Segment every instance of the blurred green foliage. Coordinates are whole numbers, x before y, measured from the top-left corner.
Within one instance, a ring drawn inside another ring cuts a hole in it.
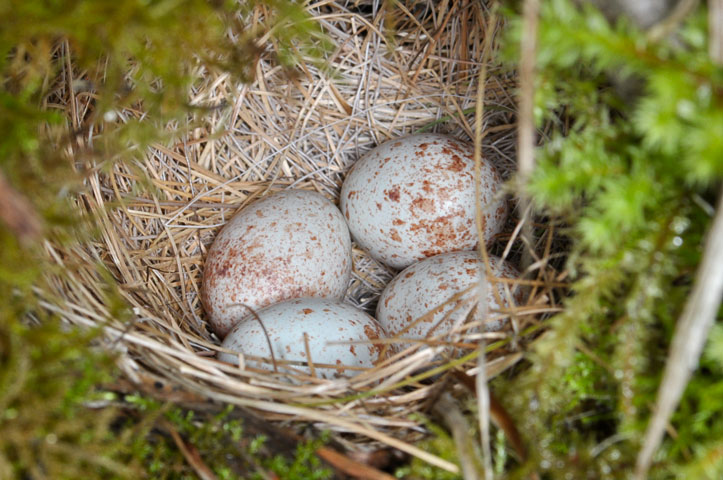
[[[32,327],[25,326],[16,320],[14,310],[4,305],[0,309],[0,428],[2,435],[0,442],[0,478],[7,479],[17,478],[52,479],[136,477],[142,469],[136,460],[121,461],[127,434],[118,436],[109,428],[114,414],[113,409],[90,410],[82,404],[94,399],[94,386],[109,380],[112,363],[108,356],[92,351],[89,343],[96,332],[67,331],[48,318],[39,319],[43,323]]]
[[[34,193],[34,204],[57,220],[69,214],[67,210],[59,212],[58,191],[66,196],[78,187],[86,157],[91,156],[98,162],[93,168],[108,168],[114,161],[140,158],[149,143],[163,138],[161,126],[172,120],[186,119],[190,113],[206,111],[219,105],[188,105],[190,87],[210,70],[228,72],[238,79],[248,80],[253,77],[257,60],[261,54],[274,58],[290,70],[299,61],[317,61],[330,43],[300,4],[289,0],[210,1],[204,0],[113,0],[30,1],[11,0],[0,3],[0,124],[4,135],[0,143],[0,166],[15,186]],[[71,100],[81,96],[93,99],[88,109],[76,113]],[[131,109],[122,122],[114,121],[123,109]],[[270,34],[269,44],[259,45],[259,39]],[[80,170],[77,175],[69,169],[71,165]]]
[[[528,464],[551,478],[620,478],[630,472],[655,398],[673,328],[689,293],[723,170],[723,69],[711,61],[707,53],[708,33],[704,6],[687,19],[674,38],[655,43],[622,19],[613,26],[592,7],[579,8],[566,0],[542,2],[537,61],[536,122],[551,126],[537,153],[537,166],[528,188],[538,212],[562,221],[572,244],[567,266],[573,275],[572,294],[565,302],[566,311],[551,320],[552,330],[530,355],[531,368],[511,381],[497,384],[530,444],[532,455]],[[717,401],[723,388],[720,359],[723,352],[717,326],[705,354],[673,420],[670,432],[658,455],[650,478],[673,478],[682,472],[707,472],[708,478],[722,478],[721,441],[723,437],[723,403]],[[506,52],[516,62],[521,22],[514,14]]]

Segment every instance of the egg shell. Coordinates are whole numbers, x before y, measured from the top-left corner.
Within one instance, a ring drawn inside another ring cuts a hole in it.
[[[381,294],[375,316],[391,337],[419,339],[446,333],[462,322],[469,309],[462,307],[455,310],[456,302],[451,302],[428,319],[418,322],[403,333],[405,328],[424,315],[447,301],[458,293],[473,287],[462,299],[474,299],[478,295],[479,281],[485,270],[484,263],[475,251],[441,254],[421,261],[400,272],[387,286]],[[516,269],[497,257],[489,256],[490,266],[495,277],[518,278],[520,274]],[[523,289],[518,286],[509,285],[510,293],[507,293],[505,285],[497,282],[497,288],[505,307],[511,294],[516,304],[522,303]],[[486,294],[488,313],[500,308],[492,289],[488,287]],[[499,320],[485,323],[485,330],[490,331],[499,330],[503,325],[503,321]],[[481,320],[480,315],[475,315],[475,320]],[[404,349],[412,344],[400,345]],[[453,310],[455,311],[445,319],[446,315]]]
[[[436,134],[420,134],[382,143],[356,162],[343,183],[340,204],[353,238],[375,259],[397,269],[402,269],[421,259],[443,253],[473,249],[478,242],[475,215],[475,182],[474,151],[471,145],[446,135]],[[485,243],[501,230],[507,215],[506,201],[496,195],[502,181],[495,167],[483,159],[481,167],[481,203],[483,210]]]
[[[352,262],[350,235],[343,217],[335,205],[318,193],[302,190],[287,190],[263,198],[242,209],[220,231],[209,250],[204,267],[201,297],[211,328],[222,339],[238,321],[250,313],[245,305],[255,310],[290,298],[315,297],[342,299],[350,279]]]
[[[271,360],[268,341],[272,343],[275,360],[282,360],[304,362],[308,361],[305,344],[304,333],[306,333],[312,362],[315,366],[315,374],[321,378],[351,377],[360,370],[344,370],[344,366],[351,367],[372,368],[380,359],[384,349],[382,344],[331,344],[331,342],[341,342],[372,341],[386,336],[378,322],[368,314],[350,305],[325,299],[305,298],[286,301],[260,310],[257,315],[265,327],[266,335],[258,320],[251,316],[246,318],[232,329],[223,341],[222,347],[249,355]],[[238,364],[238,356],[221,352],[218,357],[222,361]],[[272,362],[261,364],[254,362],[247,363],[257,368],[272,368]],[[310,374],[310,368],[303,366],[294,367]],[[321,364],[337,365],[333,368],[316,367]]]

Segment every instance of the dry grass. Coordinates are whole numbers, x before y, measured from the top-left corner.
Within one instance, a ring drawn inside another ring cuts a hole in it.
[[[97,240],[71,249],[47,243],[47,251],[64,272],[51,278],[46,305],[74,325],[104,326],[107,346],[120,352],[120,369],[133,382],[159,378],[214,400],[254,408],[270,419],[306,421],[337,433],[336,439],[354,450],[380,441],[452,471],[457,467],[413,446],[426,430],[411,414],[428,411],[442,388],[454,394],[464,391],[441,373],[453,369],[474,373],[480,334],[466,333],[471,325],[463,325],[453,338],[466,355],[457,360],[439,361],[434,358],[447,342],[430,340],[350,380],[326,380],[300,375],[296,384],[267,372],[242,369],[214,360],[220,342],[207,331],[198,297],[204,258],[217,231],[238,209],[271,191],[288,188],[313,189],[336,201],[345,172],[358,157],[382,141],[428,128],[470,140],[476,134],[474,113],[487,17],[482,1],[431,1],[400,8],[394,14],[394,31],[389,31],[391,13],[368,2],[318,1],[309,7],[336,44],[325,72],[309,63],[292,77],[262,57],[256,67],[256,81],[247,85],[236,84],[224,73],[201,71],[202,79],[189,95],[193,104],[218,105],[207,116],[192,119],[202,125],[177,143],[151,147],[140,165],[155,189],[141,188],[135,170],[118,163],[110,174],[92,173],[87,180],[87,191],[77,200],[79,209],[97,214],[100,231]],[[525,248],[533,261],[524,276],[533,293],[528,304],[489,314],[511,317],[509,330],[485,335],[488,379],[515,364],[540,326],[539,320],[554,310],[561,277],[551,265],[554,249],[552,226],[536,225],[537,239],[526,245],[520,239],[517,211],[490,251],[518,261]],[[510,178],[515,170],[514,78],[491,63],[486,69],[483,155]],[[370,312],[392,273],[355,248],[353,277],[346,300]],[[106,299],[96,266],[102,263],[114,278],[122,297],[134,308],[132,318],[119,320]],[[66,106],[72,126],[82,124],[89,99],[73,98]],[[118,112],[118,122],[141,112]],[[366,8],[355,8],[354,3],[369,3]]]

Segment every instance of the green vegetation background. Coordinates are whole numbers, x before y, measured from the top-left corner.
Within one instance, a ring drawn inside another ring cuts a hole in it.
[[[709,60],[705,5],[686,19],[674,41],[653,42],[624,21],[612,26],[594,9],[576,9],[566,0],[543,1],[539,38],[536,121],[548,128],[529,189],[539,213],[562,226],[570,244],[568,264],[574,284],[564,312],[551,320],[552,333],[532,351],[516,376],[495,380],[493,387],[525,436],[531,455],[523,466],[517,462],[500,432],[494,443],[495,471],[516,479],[535,469],[546,478],[621,478],[630,472],[655,395],[675,322],[689,293],[723,173],[723,70]],[[93,236],[92,219],[77,218],[70,207],[92,157],[101,168],[142,155],[146,144],[169,135],[157,126],[203,112],[206,107],[186,105],[186,95],[200,64],[248,80],[259,50],[253,41],[273,28],[270,54],[290,70],[297,62],[322,58],[328,41],[297,4],[286,0],[231,1],[147,0],[0,1],[0,171],[14,188],[25,195],[43,220],[43,236],[68,245]],[[243,425],[222,415],[199,421],[192,413],[139,396],[114,394],[103,387],[114,379],[113,359],[93,347],[94,332],[69,330],[39,305],[34,288],[43,284],[42,273],[51,268],[43,256],[41,240],[22,240],[4,224],[0,226],[0,478],[193,478],[193,473],[161,425],[169,425],[196,446],[219,478],[235,478],[226,456],[233,453],[252,476],[274,471],[283,478],[324,478],[311,444],[300,445],[295,462],[263,455],[263,438],[249,439],[241,451],[235,447],[243,436]],[[670,426],[650,478],[723,478],[723,323],[717,321],[699,367]],[[71,63],[84,74],[72,87],[95,95],[94,109],[83,125],[70,125],[67,113],[56,108],[64,65]],[[85,124],[102,124],[103,112],[136,106],[147,112],[147,119],[104,128],[91,149],[76,140]],[[501,41],[510,68],[515,68],[520,19],[510,11],[508,32]],[[455,459],[453,443],[441,430],[423,446],[447,458]],[[442,473],[416,462],[398,473],[415,478],[442,478]],[[244,22],[245,14],[260,5],[270,12],[265,23],[251,27]],[[633,79],[641,92],[631,100],[616,87],[626,78]],[[107,300],[121,316],[128,314],[109,283]]]

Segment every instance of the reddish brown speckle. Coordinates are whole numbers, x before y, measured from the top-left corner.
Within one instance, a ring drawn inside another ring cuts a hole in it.
[[[420,210],[426,213],[430,213],[430,214],[435,212],[434,200],[429,198],[421,197],[416,197],[412,202],[412,209]]]
[[[402,220],[397,218],[392,221],[393,225],[398,226],[406,224],[404,223],[407,223]]]
[[[447,250],[450,245],[454,245],[457,238],[457,234],[454,229],[453,221],[455,217],[461,217],[464,212],[459,212],[438,217],[433,220],[422,220],[419,222],[411,225],[410,230],[413,232],[424,232],[432,247],[422,252],[426,256],[432,256]]]
[[[364,332],[367,337],[367,339],[372,340],[377,340],[379,337],[378,332],[370,325],[364,325]],[[378,343],[370,344],[370,349],[373,348],[377,353],[377,358],[380,357],[383,350],[383,345]]]
[[[215,275],[221,277],[223,277],[227,275],[229,270],[229,267],[227,263],[220,268],[216,270]]]
[[[393,299],[396,296],[393,294],[391,295],[389,295],[384,301],[385,308],[386,307],[388,307],[389,301]]]
[[[396,229],[392,228],[390,231],[390,235],[391,239],[397,242],[401,242],[402,240],[402,238],[401,237]]]
[[[382,209],[382,204],[378,202],[376,202],[377,209],[381,211]]]
[[[309,308],[305,308],[301,311],[303,311],[303,313],[308,315],[309,314],[313,313],[314,310]]]
[[[385,190],[384,192],[387,198],[392,201],[398,202],[400,197],[399,190],[399,186],[395,186],[389,190]]]
[[[465,165],[461,158],[457,155],[452,155],[452,162],[450,166],[446,168],[451,171],[458,172],[462,171],[464,169]]]

